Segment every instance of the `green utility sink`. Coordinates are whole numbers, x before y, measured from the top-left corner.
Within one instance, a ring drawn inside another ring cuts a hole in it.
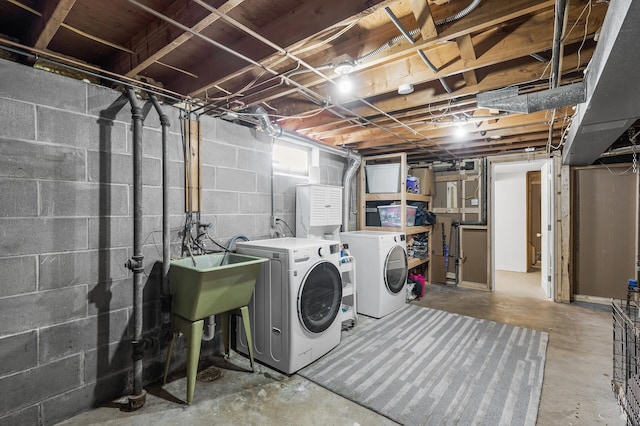
[[[173,313],[191,321],[196,321],[207,317],[236,309],[248,305],[252,295],[261,264],[269,259],[231,253],[216,253],[183,258],[171,261],[169,270]]]

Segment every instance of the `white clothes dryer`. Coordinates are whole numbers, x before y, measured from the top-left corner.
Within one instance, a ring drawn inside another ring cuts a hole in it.
[[[403,306],[406,302],[406,292],[405,287],[408,274],[408,265],[405,234],[401,232],[354,231],[340,233],[341,242],[347,245],[350,253],[356,260],[356,291],[357,312],[375,318],[380,318],[391,313]]]
[[[263,262],[249,307],[255,359],[286,374],[291,374],[308,365],[330,351],[339,344],[341,336],[341,323],[342,281],[340,271],[340,252],[339,241],[294,238],[278,238],[274,239],[240,242],[236,245],[238,253],[267,258],[269,262]],[[237,327],[235,343],[237,351],[247,354],[248,350],[246,336],[242,327]]]

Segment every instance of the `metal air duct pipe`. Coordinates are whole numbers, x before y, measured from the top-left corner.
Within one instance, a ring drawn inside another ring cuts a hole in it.
[[[351,150],[331,147],[295,132],[290,131],[283,129],[277,124],[271,122],[265,109],[261,106],[255,106],[252,111],[256,114],[262,129],[271,136],[278,139],[294,143],[300,143],[313,146],[326,152],[346,158],[350,163],[348,168],[343,177],[343,208],[342,229],[343,233],[349,230],[351,187],[352,180],[361,162],[361,156]]]
[[[132,345],[132,358],[134,362],[133,387],[133,394],[129,398],[130,409],[139,409],[144,405],[146,397],[146,391],[142,389],[143,358],[144,350],[146,345],[142,338],[143,322],[143,261],[144,257],[142,253],[142,136],[143,116],[142,109],[138,104],[134,90],[130,88],[125,88],[131,107],[133,126],[133,214],[134,218],[133,229],[133,257],[124,265],[133,272],[133,317],[134,327]]]

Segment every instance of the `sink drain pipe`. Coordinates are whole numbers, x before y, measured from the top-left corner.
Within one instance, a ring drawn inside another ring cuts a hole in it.
[[[326,145],[322,143],[295,132],[284,129],[275,123],[271,122],[265,109],[261,106],[255,106],[252,112],[256,114],[262,130],[271,136],[278,139],[289,142],[313,146],[326,152],[346,158],[349,164],[343,178],[343,203],[342,231],[345,232],[349,231],[349,227],[351,196],[351,186],[353,178],[359,167],[361,162],[361,155],[348,149],[338,148]]]
[[[133,395],[129,396],[129,410],[136,410],[144,405],[146,397],[146,391],[142,388],[143,358],[144,350],[146,345],[142,340],[143,318],[142,312],[143,292],[143,270],[142,239],[142,136],[143,114],[142,109],[138,104],[134,90],[126,87],[126,91],[131,107],[133,127],[133,203],[134,207],[133,214],[133,232],[134,236],[133,247],[133,256],[125,266],[133,272],[133,306],[134,328],[132,344],[133,348]]]
[[[163,251],[162,274],[162,286],[161,284],[162,294],[163,312],[170,312],[169,296],[170,292],[169,281],[170,255],[169,199],[169,166],[168,143],[168,129],[170,126],[169,118],[163,111],[157,98],[152,94],[147,92],[152,104],[159,115],[162,132],[162,231]]]

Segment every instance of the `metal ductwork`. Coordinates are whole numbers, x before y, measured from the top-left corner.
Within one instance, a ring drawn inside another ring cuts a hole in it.
[[[611,0],[603,25],[596,49],[586,72],[585,80],[586,92],[586,102],[578,105],[572,120],[563,151],[563,164],[575,166],[591,164],[640,117],[640,74],[638,70],[637,44],[640,39],[640,2],[632,0]]]
[[[256,114],[262,129],[268,134],[273,137],[287,142],[310,145],[326,152],[346,158],[349,164],[343,178],[343,205],[342,232],[349,231],[351,187],[352,180],[356,173],[361,162],[361,155],[347,149],[335,148],[321,143],[298,133],[284,129],[275,123],[271,122],[265,109],[260,106],[255,106],[252,112]]]
[[[498,90],[477,94],[477,106],[483,108],[487,108],[519,113],[532,113],[544,110],[549,110],[559,108],[584,102],[586,97],[585,92],[585,87],[583,83],[577,83],[552,89],[519,95],[517,87]]]

